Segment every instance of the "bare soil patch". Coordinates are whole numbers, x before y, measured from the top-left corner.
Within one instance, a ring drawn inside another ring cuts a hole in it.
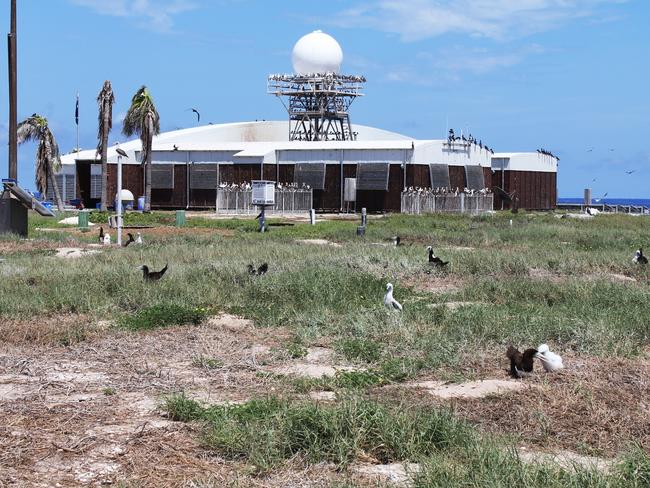
[[[225,480],[240,477],[250,480],[242,466],[209,455],[199,444],[200,437],[194,426],[170,421],[163,416],[159,406],[164,395],[180,392],[211,403],[235,403],[274,393],[282,394],[283,382],[260,375],[259,354],[252,345],[276,348],[286,340],[287,333],[280,329],[258,330],[242,319],[219,317],[199,327],[176,327],[138,334],[115,332],[90,339],[68,347],[58,346],[45,347],[29,342],[5,343],[0,351],[0,414],[3,420],[0,430],[0,485],[23,486],[52,486],[59,482],[62,486],[98,485],[124,480],[143,486],[176,486],[193,479]],[[214,359],[219,367],[201,367],[200,357]],[[273,363],[273,354],[264,359]]]
[[[498,434],[509,433],[520,437],[523,444],[536,449],[566,450],[603,456],[615,456],[634,442],[650,450],[650,361],[647,357],[631,359],[581,357],[569,352],[562,352],[566,369],[556,373],[545,373],[537,362],[533,375],[523,380],[515,380],[526,389],[477,398],[446,398],[431,394],[425,389],[413,389],[413,402],[436,406],[451,406],[456,415],[470,421],[485,431]],[[474,360],[468,357],[461,372],[467,375],[509,381],[506,358],[500,355],[486,354]]]
[[[512,391],[517,391],[531,387],[522,381],[499,379],[487,379],[460,383],[456,383],[441,381],[428,381],[405,384],[406,387],[420,388],[432,395],[443,399],[458,398],[472,399],[485,397],[489,395],[497,395]]]
[[[416,474],[420,471],[420,465],[413,463],[394,463],[390,464],[359,464],[351,466],[350,470],[354,473],[356,473],[358,478],[373,485],[378,484],[387,484],[394,486],[406,487],[411,485],[412,476]]]
[[[589,470],[594,469],[606,473],[610,471],[614,464],[612,460],[591,456],[582,455],[572,451],[562,450],[551,452],[527,449],[526,447],[522,447],[517,450],[518,457],[523,461],[530,464],[553,463],[558,465],[562,468],[568,470],[573,470],[580,468]]]
[[[335,247],[342,247],[341,244],[327,240],[328,239],[300,239],[295,241],[302,244],[319,245],[323,245]]]
[[[334,353],[331,349],[323,347],[313,347],[308,349],[307,355],[303,358],[299,360],[294,360],[274,368],[275,373],[311,378],[332,377],[336,375],[337,371],[349,371],[360,370],[360,368],[345,364],[339,364],[335,363]]]
[[[92,249],[76,247],[63,247],[56,250],[56,257],[68,259],[73,259],[91,255],[101,252],[96,249]]]
[[[438,275],[422,273],[403,277],[404,284],[418,291],[436,294],[451,293],[459,291],[463,286],[463,281],[459,278],[452,275]]]

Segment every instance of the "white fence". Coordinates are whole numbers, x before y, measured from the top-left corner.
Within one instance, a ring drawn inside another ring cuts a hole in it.
[[[401,196],[401,212],[411,214],[433,213],[437,212],[478,214],[485,211],[493,210],[493,195],[469,195],[462,193],[458,195],[437,195],[426,193],[420,193],[404,192]]]
[[[313,206],[313,190],[280,189],[275,188],[275,205],[267,207],[266,212],[280,214],[305,213],[309,211]],[[246,215],[259,213],[260,209],[257,205],[252,204],[252,190],[239,190],[217,189],[216,204],[216,213],[221,214]]]

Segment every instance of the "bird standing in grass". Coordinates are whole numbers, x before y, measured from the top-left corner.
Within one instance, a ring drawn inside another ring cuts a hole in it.
[[[642,265],[648,264],[648,259],[643,254],[642,248],[639,248],[635,253],[635,255],[633,259],[633,262],[637,264],[644,264]]]
[[[532,373],[534,365],[534,359],[538,351],[535,349],[526,349],[523,354],[516,348],[511,345],[507,350],[506,355],[510,361],[510,374],[515,378],[521,378],[525,376],[529,373]]]
[[[400,246],[401,242],[401,240],[400,236],[395,236],[391,239],[393,239],[393,244],[396,246]]]
[[[247,271],[249,275],[254,275],[256,274],[256,270],[253,264],[248,264],[247,267]]]
[[[127,247],[130,244],[134,242],[135,242],[135,240],[132,234],[133,233],[127,233],[128,238],[122,245],[123,247]]]
[[[139,245],[141,245],[143,244],[143,240],[140,232],[139,231],[136,235],[135,243]]]
[[[547,344],[541,344],[538,348],[535,357],[540,359],[543,367],[546,372],[554,372],[564,368],[563,363],[562,357],[557,354],[552,352]]]
[[[398,301],[394,299],[393,294],[393,286],[391,283],[387,283],[386,288],[386,292],[384,298],[384,302],[385,306],[392,310],[397,310],[402,311],[403,309],[402,305]]]
[[[429,263],[438,267],[442,267],[446,266],[449,262],[442,261],[440,258],[435,256],[433,252],[432,246],[428,246],[427,248],[428,254],[428,261]]]
[[[103,237],[103,244],[106,245],[110,245],[111,243],[111,239],[110,234],[106,233]]]
[[[104,242],[104,234],[103,227],[100,226],[98,239],[100,244],[103,244]]]
[[[166,264],[164,268],[157,272],[150,272],[148,266],[142,265],[138,268],[143,271],[143,280],[148,282],[152,281],[156,281],[160,280],[168,269],[168,264]]]

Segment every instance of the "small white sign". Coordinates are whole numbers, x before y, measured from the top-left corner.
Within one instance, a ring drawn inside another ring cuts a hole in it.
[[[252,180],[252,203],[255,205],[275,205],[275,181],[259,180]]]

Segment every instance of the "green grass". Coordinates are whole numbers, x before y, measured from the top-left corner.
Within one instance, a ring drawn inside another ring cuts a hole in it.
[[[207,316],[207,310],[194,307],[186,307],[172,304],[168,305],[161,304],[142,309],[134,314],[123,316],[118,323],[119,327],[132,331],[146,330],[161,327],[190,324],[197,325],[201,323]]]
[[[509,450],[498,448],[447,413],[381,404],[367,399],[379,386],[404,381],[423,373],[458,371],[458,377],[472,373],[457,367],[465,349],[503,351],[508,343],[532,346],[546,341],[559,350],[599,356],[637,356],[650,345],[650,269],[632,265],[632,252],[640,246],[650,248],[650,227],[644,217],[604,216],[588,221],[557,219],[551,214],[526,214],[480,217],[449,215],[371,217],[365,238],[355,237],[357,222],[340,220],[273,228],[261,235],[253,219],[189,218],[184,234],[147,237],[145,246],[104,249],[100,253],[75,260],[55,258],[48,247],[68,246],[95,241],[94,233],[69,235],[56,220],[30,216],[30,243],[23,243],[14,236],[0,236],[5,262],[0,262],[0,318],[29,318],[68,313],[89,315],[90,319],[114,319],[119,326],[135,332],[170,325],[200,324],[207,315],[222,310],[252,319],[257,327],[284,328],[291,339],[283,347],[290,358],[302,358],[313,344],[330,344],[340,356],[364,369],[339,373],[331,378],[291,380],[296,393],[318,389],[335,390],[342,401],[330,406],[278,399],[259,400],[241,407],[202,407],[180,396],[169,399],[168,408],[177,419],[205,422],[206,444],[228,458],[244,460],[263,470],[270,469],[297,455],[311,462],[330,461],[344,466],[366,452],[382,461],[417,461],[425,467],[415,486],[613,486],[650,486],[648,453],[634,449],[611,476],[583,471],[573,474],[551,466],[524,466]],[[133,214],[131,225],[173,225],[173,212]],[[451,260],[448,271],[430,271],[424,247],[430,243],[441,257]],[[388,280],[395,285],[395,297],[404,304],[404,313],[386,311],[382,299]],[[140,264],[160,269],[167,262],[170,271],[157,283],[143,283]],[[418,290],[413,284],[432,285],[447,280],[459,287],[437,295]],[[64,346],[86,340],[86,328],[70,328],[59,339]],[[197,355],[191,365],[205,369],[221,368],[219,359]],[[297,244],[296,239],[323,238],[338,242],[342,247]],[[271,265],[266,277],[249,277],[247,263]],[[449,300],[479,303],[454,310],[432,306]],[[405,245],[397,248],[386,244],[392,235],[400,235]],[[552,277],[531,277],[530,268],[538,269]],[[633,277],[636,281],[613,280],[612,273]],[[35,231],[37,227],[51,227],[57,232]],[[98,223],[106,216],[92,213]]]
[[[298,456],[310,463],[331,462],[345,468],[360,456],[374,458],[380,463],[409,462],[419,463],[423,469],[415,476],[414,487],[484,487],[488,486],[573,487],[645,487],[650,479],[650,457],[640,449],[633,449],[609,475],[585,468],[563,469],[553,464],[528,465],[522,462],[515,452],[479,435],[467,424],[458,420],[448,411],[397,405],[389,406],[355,396],[347,396],[335,404],[326,406],[286,400],[273,397],[254,400],[241,405],[204,407],[182,395],[167,397],[164,407],[171,419],[186,422],[198,422],[204,425],[202,440],[207,447],[229,460],[245,460],[263,472],[271,470]]]

